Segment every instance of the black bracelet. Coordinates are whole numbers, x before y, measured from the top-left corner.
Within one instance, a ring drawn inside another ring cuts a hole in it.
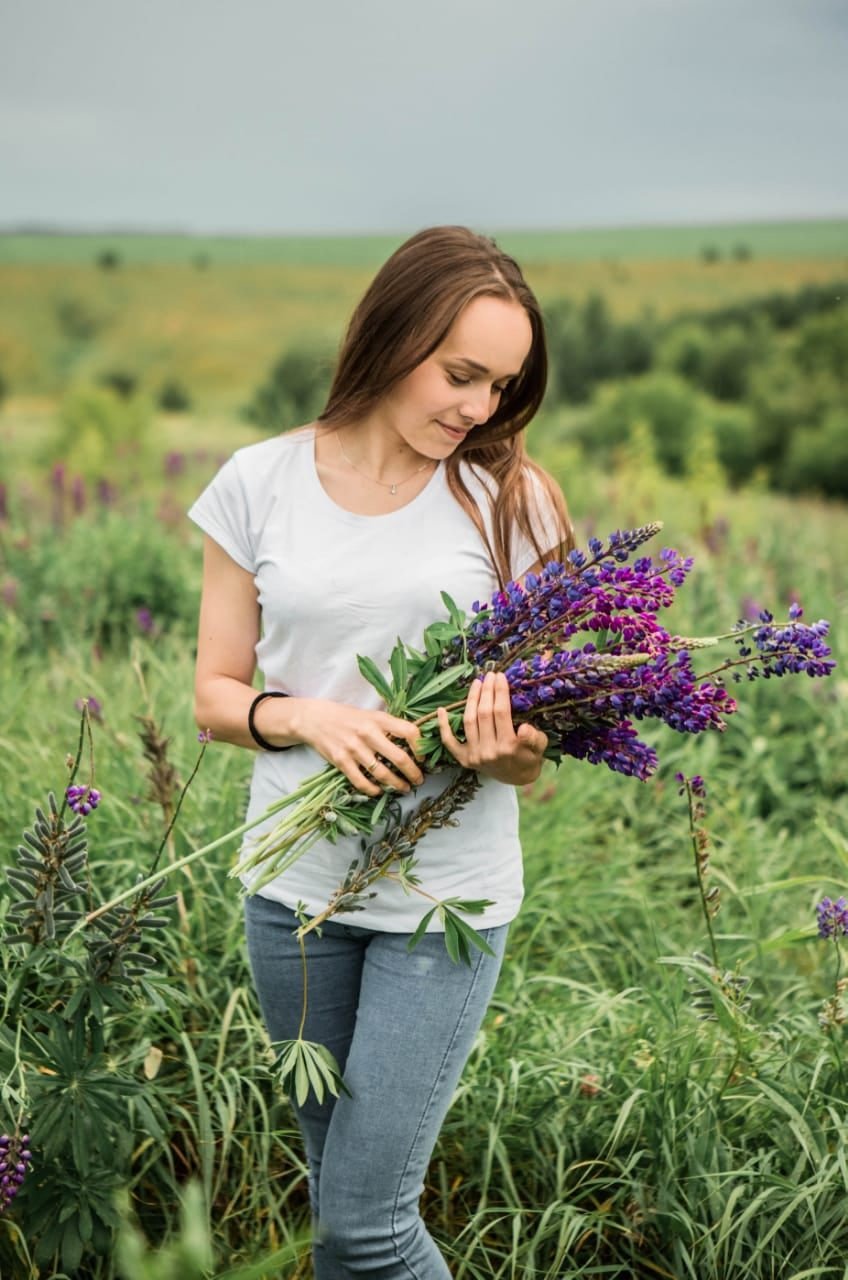
[[[290,696],[286,693],[275,691],[265,691],[258,694],[252,702],[248,712],[247,723],[250,734],[259,747],[267,751],[278,752],[290,749],[295,744],[277,745],[271,744],[260,734],[255,725],[255,713],[257,708],[262,701],[269,698],[284,698]]]

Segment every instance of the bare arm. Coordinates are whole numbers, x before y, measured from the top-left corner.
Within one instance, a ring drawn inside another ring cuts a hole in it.
[[[252,684],[256,666],[255,649],[260,633],[260,609],[253,574],[239,566],[211,537],[204,537],[204,561],[195,682],[195,718],[201,730],[211,729],[213,738],[253,749],[257,746],[247,728],[248,711],[257,693]],[[393,738],[402,738],[415,747],[420,731],[412,723],[384,712],[362,709],[322,699],[293,697],[264,700],[258,707],[254,722],[261,736],[277,747],[305,742],[345,773],[358,789],[376,796],[387,786],[406,791],[423,780],[419,767]],[[377,784],[365,775],[363,769],[374,775]],[[373,764],[377,756],[388,763]]]

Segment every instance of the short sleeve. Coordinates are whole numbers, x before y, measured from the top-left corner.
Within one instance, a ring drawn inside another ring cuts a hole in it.
[[[239,566],[251,572],[256,572],[255,555],[251,533],[247,498],[235,455],[226,462],[188,511],[188,517],[217,542]]]
[[[530,485],[533,501],[530,517],[532,528],[544,555],[561,544],[561,527],[557,512],[538,477],[530,472]],[[539,556],[531,540],[516,528],[513,535],[511,553],[511,570],[514,578],[519,578],[539,560]]]

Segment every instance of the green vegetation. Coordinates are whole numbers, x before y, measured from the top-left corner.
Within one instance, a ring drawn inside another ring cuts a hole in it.
[[[542,262],[535,267],[540,295],[552,310],[553,397],[530,431],[530,449],[562,482],[581,538],[662,517],[666,541],[697,560],[674,614],[674,629],[693,635],[801,597],[807,619],[831,617],[837,671],[828,681],[767,681],[740,688],[741,709],[721,737],[656,736],[663,767],[648,784],[572,761],[521,796],[527,891],[500,983],[436,1151],[425,1189],[425,1214],[457,1277],[467,1280],[673,1277],[677,1280],[841,1280],[848,1251],[848,1172],[845,1165],[846,1015],[835,941],[816,937],[815,902],[848,893],[845,572],[848,518],[829,477],[846,475],[845,304],[817,306],[846,274],[838,260],[764,266],[762,245],[738,227],[727,242],[704,228],[685,264]],[[59,938],[71,927],[62,910],[90,909],[236,825],[244,810],[251,755],[219,743],[199,748],[190,705],[201,539],[183,511],[231,449],[262,435],[240,413],[293,390],[273,369],[283,356],[331,344],[366,274],[360,267],[224,267],[212,246],[183,242],[180,266],[139,266],[134,247],[116,240],[117,270],[97,267],[98,242],[70,267],[5,267],[0,300],[0,367],[9,391],[0,413],[0,827],[6,867],[50,791],[61,797],[80,741],[79,700],[89,700],[98,808],[85,821],[91,890],[57,904]],[[99,981],[89,981],[83,930],[68,945],[0,946],[0,1133],[29,1125],[34,1158],[17,1199],[0,1217],[0,1275],[77,1280],[306,1280],[309,1224],[304,1162],[289,1107],[279,1093],[247,966],[237,888],[226,876],[237,850],[226,845],[165,882],[161,925],[102,957]],[[705,776],[718,969],[695,956],[709,951],[680,772]],[[0,887],[0,933],[8,932],[22,879]],[[720,246],[718,262],[699,261],[704,243]],[[201,766],[169,831],[200,750]],[[76,782],[88,779],[86,736]],[[751,243],[751,261],[732,257],[740,242]]]
[[[220,236],[177,234],[134,234],[0,233],[0,262],[33,263],[77,263],[97,261],[101,265],[192,262],[201,269],[212,263],[229,264],[263,263],[322,264],[376,268],[415,228],[403,232],[359,235]],[[586,228],[558,231],[529,231],[481,228],[524,263],[555,261],[601,260],[611,258],[647,260],[695,258],[710,248],[718,259],[723,255],[745,261],[753,257],[776,258],[848,258],[848,223],[843,219],[799,221],[632,227]]]

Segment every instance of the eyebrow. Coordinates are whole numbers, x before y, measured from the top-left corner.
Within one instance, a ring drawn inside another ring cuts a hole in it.
[[[480,373],[487,376],[491,372],[487,367],[468,357],[457,356],[453,358],[458,362],[462,363]],[[505,375],[505,379],[514,379],[518,377],[519,373]]]

